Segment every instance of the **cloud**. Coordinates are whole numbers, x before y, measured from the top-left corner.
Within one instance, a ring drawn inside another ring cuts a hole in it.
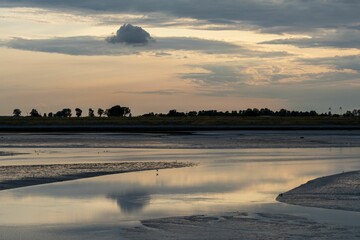
[[[350,108],[357,108],[357,104],[360,100],[360,96],[358,93],[360,89],[360,73],[343,71],[338,64],[335,69],[319,73],[315,72],[285,72],[276,68],[267,70],[267,73],[261,72],[261,66],[256,66],[256,70],[249,66],[237,65],[232,62],[223,64],[196,66],[195,74],[186,74],[181,77],[193,81],[199,94],[212,97],[238,97],[256,99],[256,98],[269,99],[281,99],[289,108],[296,109],[315,109],[321,111],[325,111],[330,106],[347,106]],[[302,62],[302,64],[318,64],[322,62],[327,65],[335,60],[330,59],[319,59],[315,62]],[[346,68],[359,68],[359,64],[356,66],[350,65],[351,59],[339,59],[334,61],[348,61]],[[263,79],[259,85],[251,84],[254,80],[258,81],[259,73]],[[264,107],[263,101],[259,107]],[[359,58],[353,57],[354,61]],[[343,62],[342,66],[346,65]]]
[[[175,18],[190,18],[200,20],[204,20],[211,23],[230,25],[242,23],[256,28],[262,31],[279,33],[290,32],[312,32],[319,28],[333,28],[355,26],[359,24],[360,20],[359,7],[360,9],[360,1],[354,0],[243,0],[224,0],[220,1],[206,0],[173,0],[170,2],[167,0],[126,0],[122,1],[116,0],[88,0],[84,1],[62,0],[0,0],[0,6],[7,7],[37,7],[82,12],[86,11],[91,14],[114,13],[143,13],[148,15],[161,13],[172,16]]]
[[[356,84],[360,86],[359,82],[360,78],[360,55],[341,57],[329,58],[299,59],[292,62],[288,62],[289,66],[294,65],[295,69],[284,67],[282,61],[269,63],[265,61],[259,62],[255,61],[247,62],[230,62],[218,64],[194,65],[194,70],[190,73],[182,74],[181,78],[189,80],[200,86],[211,90],[209,95],[219,95],[228,93],[240,89],[245,89],[251,87],[257,87],[260,89],[266,87],[295,86],[314,86],[318,87],[323,85],[340,86],[344,84]],[[323,66],[323,71],[314,70],[311,66]],[[225,91],[219,91],[219,85]],[[305,71],[298,72],[299,67]]]
[[[145,44],[149,42],[152,39],[149,33],[140,27],[131,25],[132,24],[124,24],[124,25],[120,27],[120,28],[115,35],[107,38],[106,41],[110,43],[117,43],[136,44]]]
[[[232,62],[230,63],[201,65],[193,66],[197,69],[201,69],[197,72],[182,74],[182,79],[189,79],[198,84],[205,86],[224,86],[232,88],[242,87],[246,85],[250,86],[276,84],[294,78],[294,75],[289,73],[283,72],[283,69],[274,63],[270,64],[265,61],[260,62],[255,60],[245,63],[238,62],[240,63]]]
[[[263,42],[260,44],[281,44],[294,45],[303,48],[324,48],[328,47],[333,48],[356,48],[360,49],[360,31],[355,29],[339,29],[335,30],[327,31],[321,32],[321,31],[313,34],[314,36],[310,38],[299,38],[283,39],[279,39]]]
[[[244,67],[239,66],[223,65],[204,65],[192,66],[196,68],[201,69],[201,71],[193,73],[187,73],[182,75],[182,79],[190,79],[199,84],[204,85],[218,85],[218,84],[222,85],[228,83],[233,83],[244,82],[250,78],[251,76],[244,73]]]
[[[155,56],[167,56],[172,51],[187,51],[198,52],[206,54],[227,54],[248,57],[256,57],[267,58],[288,56],[287,52],[267,52],[255,51],[242,47],[238,45],[222,41],[210,40],[196,38],[178,37],[169,37],[157,38],[156,41],[151,41],[146,44],[109,44],[104,38],[88,36],[82,36],[78,37],[70,37],[43,39],[31,39],[17,38],[7,41],[0,42],[0,45],[15,49],[53,53],[58,53],[70,55],[83,55],[87,56],[108,55],[128,55],[144,53],[155,53]]]
[[[330,68],[340,70],[349,70],[355,73],[357,73],[358,79],[360,79],[360,55],[353,55],[349,56],[341,56],[331,57],[321,58],[303,59],[301,60],[303,63],[315,65],[324,65],[329,67]]]
[[[200,39],[196,38],[184,38],[180,37],[162,38],[158,38],[156,42],[152,42],[142,46],[134,45],[118,45],[110,44],[102,38],[87,36],[83,36],[81,37],[71,37],[42,39],[31,39],[15,38],[2,44],[10,48],[32,51],[55,53],[60,53],[70,55],[84,55],[88,56],[105,55],[125,55],[138,54],[144,52],[158,52],[162,55],[166,54],[162,51],[175,51],[177,50],[202,52],[207,54],[241,52],[241,47],[230,43],[218,41]]]
[[[178,90],[179,89],[162,89],[160,90],[139,91],[117,91],[113,93],[115,94],[119,94],[117,93],[126,94],[137,94],[144,95],[142,94],[151,95],[171,95],[186,94],[186,92]]]

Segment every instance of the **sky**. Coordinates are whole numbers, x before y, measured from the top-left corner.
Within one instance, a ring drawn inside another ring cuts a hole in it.
[[[295,110],[326,112],[331,108],[333,113],[340,113],[340,107],[347,110],[360,109],[360,0],[199,0],[84,0],[80,1],[66,0],[0,0],[0,115],[11,115],[14,108],[20,108],[25,116],[34,107],[41,113],[55,112],[64,108],[108,108],[114,105],[129,106],[135,115],[151,112],[166,112],[171,109],[182,111],[218,109],[223,111],[266,107],[276,110],[283,108]]]

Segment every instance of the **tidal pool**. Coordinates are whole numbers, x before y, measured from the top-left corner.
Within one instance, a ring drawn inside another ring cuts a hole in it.
[[[190,161],[198,163],[197,167],[131,173],[112,175],[66,182],[42,185],[4,191],[0,192],[0,239],[18,239],[45,238],[62,239],[59,232],[66,235],[66,240],[82,236],[84,230],[104,233],[101,236],[94,234],[94,239],[105,239],[107,232],[128,225],[138,225],[140,220],[172,216],[179,216],[199,214],[212,214],[235,211],[254,213],[261,212],[283,213],[306,217],[315,221],[345,225],[360,225],[360,213],[293,206],[275,202],[275,198],[279,194],[317,177],[360,169],[360,148],[314,148],[238,149],[146,149],[48,148],[40,149],[23,148],[19,149],[4,149],[30,153],[26,155],[3,156],[0,161],[0,165],[19,164],[35,164],[105,161]]]

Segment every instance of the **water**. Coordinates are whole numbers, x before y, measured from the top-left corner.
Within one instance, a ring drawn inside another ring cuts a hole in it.
[[[55,238],[55,232],[70,233],[66,236],[81,236],[83,230],[96,227],[98,231],[113,230],[125,225],[137,225],[142,220],[162,217],[201,214],[214,214],[233,211],[286,213],[307,217],[316,221],[344,225],[360,225],[360,213],[293,206],[275,202],[276,196],[310,180],[322,176],[360,169],[360,148],[279,148],[257,149],[178,149],[120,148],[5,148],[0,151],[12,151],[30,154],[0,157],[0,165],[21,164],[33,164],[130,161],[193,161],[200,165],[190,168],[160,170],[157,177],[157,171],[151,171],[112,175],[74,181],[36,186],[4,191],[0,192],[0,232],[5,235],[4,239],[30,239],[35,237],[38,239]]]

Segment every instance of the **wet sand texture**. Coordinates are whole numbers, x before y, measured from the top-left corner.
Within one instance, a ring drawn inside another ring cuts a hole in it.
[[[249,216],[245,213],[235,213],[222,216],[203,216],[203,215],[184,217],[175,217],[142,221],[143,227],[132,228],[126,231],[125,238],[130,239],[147,239],[151,240],[160,239],[176,239],[180,240],[191,239],[205,240],[220,239],[245,239],[249,240],[272,239],[315,239],[319,240],[328,239],[359,239],[360,233],[360,229],[353,227],[343,227],[327,224],[321,224],[301,217],[279,214],[275,214],[259,213],[253,216]]]
[[[311,181],[285,193],[279,195],[276,200],[285,203],[303,206],[347,210],[360,212],[360,170],[355,172],[348,172],[319,178]]]
[[[16,188],[35,185],[79,179],[99,176],[111,174],[160,169],[174,168],[189,167],[194,165],[188,162],[124,162],[122,163],[100,163],[78,164],[64,164],[42,165],[18,166],[4,166],[0,167],[0,190]]]

